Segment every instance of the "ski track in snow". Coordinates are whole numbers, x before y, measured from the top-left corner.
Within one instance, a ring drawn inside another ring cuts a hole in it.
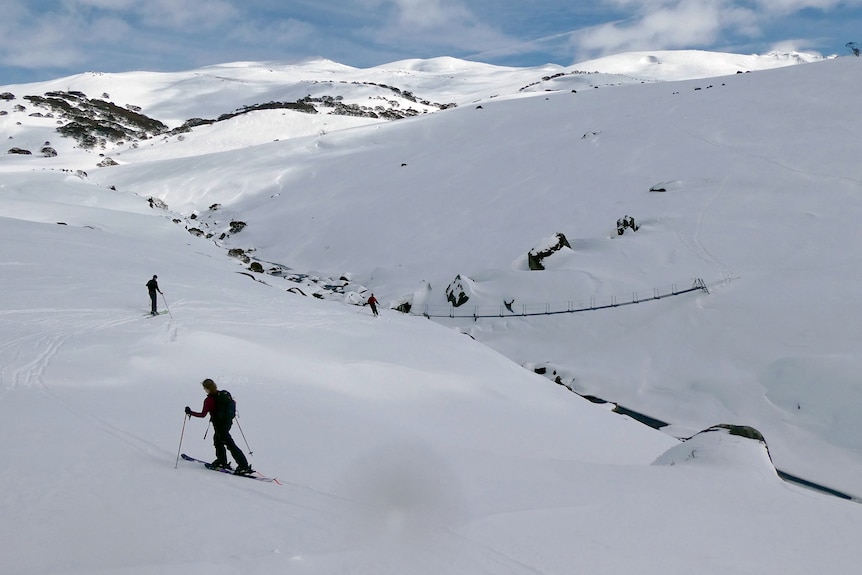
[[[39,331],[16,338],[0,347],[0,353],[4,366],[0,374],[0,401],[13,390],[27,388],[40,389],[46,397],[74,415],[76,420],[86,425],[96,425],[102,431],[154,460],[161,461],[166,458],[167,452],[156,443],[122,429],[93,413],[86,412],[59,397],[46,382],[44,376],[54,359],[67,343],[79,335],[108,330],[144,319],[148,316],[135,315],[116,318],[127,310],[84,309],[80,310],[31,309],[5,313],[5,315],[28,316],[36,314],[36,318],[22,319],[23,331],[35,329]],[[91,319],[94,314],[101,314],[104,319]],[[61,326],[67,329],[59,331]]]
[[[35,386],[46,387],[42,376],[49,366],[52,359],[69,339],[84,333],[109,329],[138,320],[136,316],[129,316],[116,320],[117,310],[78,310],[70,313],[69,310],[39,309],[35,310],[16,310],[2,315],[26,316],[19,320],[23,327],[20,331],[33,331],[34,326],[38,331],[21,336],[0,346],[0,357],[11,354],[11,358],[4,360],[4,368],[0,381],[6,388],[31,387]],[[90,318],[95,314],[107,314],[110,319],[84,321],[80,318]],[[25,317],[29,315],[35,315],[34,319]],[[31,358],[21,363],[22,358]],[[12,373],[6,374],[7,369]]]
[[[698,252],[706,261],[711,262],[718,273],[722,277],[733,274],[732,268],[726,263],[712,253],[704,244],[702,237],[704,222],[706,216],[713,204],[717,202],[725,193],[727,177],[726,175],[715,192],[701,209],[698,215],[698,222],[694,237],[694,242]]]
[[[4,387],[8,390],[24,387],[45,387],[42,376],[50,362],[64,342],[69,336],[40,333],[22,337],[7,344],[0,350],[4,355],[11,353],[12,357],[8,360],[4,360],[4,371],[9,370],[9,375],[4,374]]]

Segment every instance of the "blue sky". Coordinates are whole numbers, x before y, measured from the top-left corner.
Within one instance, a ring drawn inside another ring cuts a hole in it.
[[[824,55],[849,53],[843,46],[850,41],[862,42],[862,0],[548,0],[282,0],[3,0],[0,24],[0,85],[36,81],[88,71],[114,72],[136,70],[172,71],[241,60],[296,62],[319,55],[355,67],[367,67],[408,58],[449,56],[509,66],[532,66],[550,62],[567,66],[594,57],[633,50],[696,49],[744,53],[764,53],[774,49],[814,52]]]

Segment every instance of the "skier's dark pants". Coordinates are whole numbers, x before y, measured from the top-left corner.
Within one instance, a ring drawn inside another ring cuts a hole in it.
[[[156,312],[157,314],[157,299],[156,292],[154,291],[150,291],[149,293],[151,301],[151,313],[155,314]]]
[[[222,464],[227,464],[226,450],[229,450],[238,467],[248,467],[248,462],[245,456],[235,443],[229,432],[232,425],[232,421],[225,424],[221,423],[213,423],[214,432],[213,437],[217,461]]]

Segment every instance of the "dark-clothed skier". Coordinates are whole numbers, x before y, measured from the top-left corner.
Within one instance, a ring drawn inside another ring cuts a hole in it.
[[[151,301],[151,315],[157,315],[157,298],[156,293],[163,293],[159,288],[157,280],[157,275],[153,275],[152,279],[146,283]]]
[[[219,418],[216,406],[216,398],[218,391],[216,383],[208,378],[202,381],[202,385],[207,394],[201,412],[193,412],[189,406],[185,406],[185,414],[203,419],[208,413],[214,430],[213,439],[216,455],[216,460],[211,463],[213,467],[231,469],[231,465],[227,460],[227,450],[229,450],[237,465],[235,474],[250,474],[254,472],[243,453],[231,437],[230,430],[233,422],[232,418]]]

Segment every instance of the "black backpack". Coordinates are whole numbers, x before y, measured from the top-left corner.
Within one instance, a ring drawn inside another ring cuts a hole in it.
[[[236,403],[229,392],[226,390],[219,390],[215,396],[215,407],[213,415],[213,420],[217,422],[224,423],[231,422],[236,415]]]

